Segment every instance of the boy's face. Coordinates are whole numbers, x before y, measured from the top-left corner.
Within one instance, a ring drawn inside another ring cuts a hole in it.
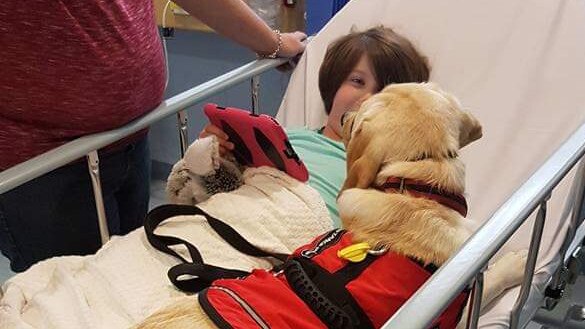
[[[370,67],[369,60],[364,54],[350,73],[343,82],[335,95],[324,133],[328,137],[338,141],[341,140],[342,129],[340,122],[342,116],[345,112],[357,110],[362,102],[377,91],[378,87],[376,81],[375,76]]]

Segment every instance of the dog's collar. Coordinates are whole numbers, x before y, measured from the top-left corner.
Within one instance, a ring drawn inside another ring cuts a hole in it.
[[[402,194],[405,190],[415,197],[419,197],[429,199],[437,202],[458,212],[464,217],[466,217],[468,208],[465,197],[459,193],[453,193],[442,191],[435,187],[420,181],[406,178],[395,177],[391,176],[378,188],[386,192],[392,192],[397,191]]]
[[[408,159],[405,161],[413,162],[420,161],[428,159],[432,159],[434,157],[429,154],[425,152],[425,153],[420,154],[419,156]],[[457,151],[448,151],[445,155],[446,159],[447,158],[453,159],[458,157],[458,155]]]

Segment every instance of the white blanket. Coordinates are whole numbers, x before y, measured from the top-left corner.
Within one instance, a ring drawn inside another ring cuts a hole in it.
[[[125,328],[141,320],[182,293],[174,289],[167,277],[167,269],[178,262],[174,258],[161,253],[150,246],[142,228],[134,231],[123,237],[115,237],[94,255],[59,257],[42,262],[8,280],[3,287],[5,293],[0,302],[0,328],[58,328],[62,329],[97,328]],[[274,169],[264,167],[245,171],[243,179],[246,184],[229,194],[217,194],[199,205],[208,213],[227,222],[252,243],[265,250],[287,253],[333,227],[323,201],[315,190]],[[241,254],[221,240],[201,216],[178,216],[166,222],[158,229],[157,233],[180,236],[198,247],[206,262],[215,265],[246,270],[253,268],[270,268],[271,264],[264,260],[250,258]]]

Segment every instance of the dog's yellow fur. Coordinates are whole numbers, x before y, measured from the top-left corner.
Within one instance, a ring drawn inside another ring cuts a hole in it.
[[[347,147],[347,177],[338,199],[339,212],[344,228],[352,232],[356,240],[383,247],[414,257],[424,262],[440,265],[456,251],[468,236],[460,214],[431,200],[411,197],[408,193],[385,193],[372,187],[382,185],[389,176],[419,180],[447,192],[464,193],[464,166],[456,156],[460,148],[481,137],[481,127],[478,121],[470,114],[461,110],[459,104],[455,99],[432,84],[413,84],[390,85],[381,92],[364,103],[360,111],[346,114],[343,132],[344,141]]]
[[[135,327],[145,329],[152,328],[156,328],[160,329],[165,328],[173,329],[190,328],[204,329],[206,328],[213,329],[217,328],[214,323],[210,320],[202,309],[196,297],[194,296],[187,296],[179,299],[168,306],[158,311],[150,316],[141,324]]]
[[[351,232],[356,242],[368,242],[371,246],[383,247],[440,266],[461,246],[469,235],[462,224],[465,219],[457,212],[434,201],[413,197],[406,193],[386,193],[374,188],[391,176],[415,179],[453,193],[463,193],[465,180],[463,163],[456,157],[460,148],[481,137],[481,126],[472,115],[462,110],[455,99],[432,84],[413,84],[392,84],[362,104],[360,111],[348,113],[344,119],[343,138],[347,148],[347,178],[338,197],[338,205],[344,228]],[[151,316],[138,328],[215,328],[200,308],[196,298],[190,297]],[[490,298],[518,280],[518,275],[506,279],[498,272]]]

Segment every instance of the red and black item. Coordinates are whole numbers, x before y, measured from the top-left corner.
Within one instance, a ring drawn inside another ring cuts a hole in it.
[[[351,234],[343,230],[334,230],[319,237],[309,244],[299,248],[282,264],[271,270],[255,270],[247,275],[236,274],[215,280],[198,294],[200,305],[214,323],[220,328],[325,328],[338,329],[361,328],[380,328],[430,277],[437,268],[431,264],[426,266],[413,259],[390,251],[379,255],[368,254],[361,262],[352,262],[337,256],[338,251],[353,244]],[[464,290],[433,323],[432,328],[455,328],[460,319],[468,297],[468,290]],[[229,243],[241,251],[249,247],[244,247],[239,235]],[[264,257],[269,253],[255,251],[257,255]],[[225,239],[228,234],[217,232]]]
[[[229,140],[234,144],[233,155],[240,164],[250,167],[256,167],[267,166],[275,168],[302,182],[306,182],[309,177],[308,170],[293,148],[284,130],[277,120],[270,116],[263,114],[255,114],[243,109],[231,107],[221,107],[213,103],[209,103],[204,106],[204,112],[211,123],[219,127],[229,136]]]

